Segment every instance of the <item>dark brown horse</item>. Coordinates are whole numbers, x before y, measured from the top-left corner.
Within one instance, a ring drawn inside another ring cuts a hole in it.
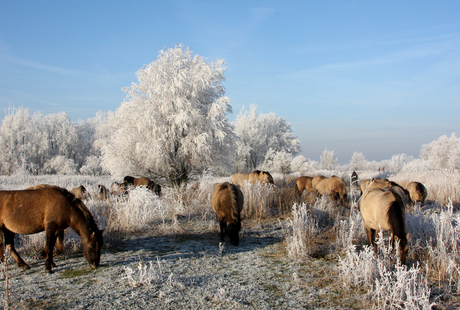
[[[56,237],[69,226],[82,238],[83,253],[92,268],[98,268],[100,261],[101,249],[103,241],[103,230],[99,230],[90,212],[81,200],[76,198],[73,194],[62,188],[52,186],[34,190],[6,191],[0,191],[0,226],[4,235],[0,235],[0,256],[4,261],[4,252],[3,245],[5,244],[19,267],[26,269],[31,268],[21,259],[14,246],[14,234],[33,234],[45,231],[46,236],[45,255],[46,253],[45,270],[50,272],[55,265],[53,261],[53,249],[56,242]]]
[[[243,192],[235,185],[227,182],[215,185],[211,200],[212,206],[217,215],[219,220],[221,233],[220,232],[221,241],[224,241],[225,235],[228,235],[232,244],[236,246],[239,244],[239,232],[241,228],[241,212],[243,208],[244,200]]]
[[[141,186],[145,186],[153,192],[159,196],[161,195],[161,187],[160,185],[149,178],[145,177],[136,178],[131,176],[125,176],[123,182],[129,185],[131,185],[135,187]]]
[[[363,219],[364,225],[367,234],[369,246],[374,246],[374,251],[376,251],[375,238],[375,234],[381,231],[391,231],[391,242],[394,248],[395,237],[399,238],[399,251],[401,263],[405,263],[408,250],[408,242],[406,233],[405,210],[405,198],[398,187],[396,186],[384,189],[376,188],[368,188],[361,197],[359,203],[360,212]]]

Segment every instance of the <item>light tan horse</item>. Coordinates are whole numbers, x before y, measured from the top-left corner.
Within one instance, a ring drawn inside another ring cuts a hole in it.
[[[265,184],[274,184],[274,182],[273,178],[269,172],[265,171],[256,170],[248,174],[238,173],[233,174],[232,177],[232,183],[238,186],[244,186],[244,181],[249,181],[249,183],[254,184],[260,183]]]
[[[318,188],[318,183],[319,183],[324,179],[326,179],[326,177],[322,175],[318,175],[314,177],[313,176],[312,182],[312,186],[315,192],[318,193],[318,191],[317,186]],[[319,186],[322,187],[322,186],[323,185]]]
[[[298,178],[297,178],[295,182],[295,190],[298,196],[302,195],[303,191],[306,190],[309,192],[314,192],[314,187],[313,189],[312,183],[313,177],[306,176],[302,176]]]
[[[74,188],[69,191],[74,194],[76,198],[78,198],[82,200],[90,199],[92,197],[83,185],[79,185],[81,186]]]
[[[316,193],[320,195],[328,195],[332,196],[334,200],[339,200],[341,204],[345,204],[347,197],[347,191],[346,187],[344,183],[341,179],[336,176],[332,176],[328,178],[322,176],[316,180],[315,187]]]
[[[21,259],[14,246],[14,240],[15,234],[33,234],[45,231],[46,236],[45,255],[46,253],[45,270],[50,272],[55,265],[53,261],[53,249],[56,241],[56,237],[69,226],[82,238],[83,253],[92,268],[98,268],[100,261],[101,249],[103,241],[102,230],[99,230],[91,214],[83,202],[65,189],[57,187],[46,187],[41,189],[31,190],[9,191],[0,191],[0,225],[3,235],[0,241],[0,257],[4,260],[3,245],[5,244],[19,267],[26,269],[31,268]]]
[[[416,202],[420,202],[421,206],[423,206],[426,198],[427,196],[427,191],[425,187],[422,183],[418,182],[410,182],[407,186],[407,191],[409,192],[411,201],[415,204]]]
[[[393,191],[397,192],[401,197],[404,201],[405,206],[410,203],[411,200],[409,191],[408,191],[404,188],[395,182],[391,181],[387,179],[374,178],[368,181],[366,186],[362,184],[364,183],[361,183],[361,190],[363,194],[366,190],[368,190],[374,188],[386,189],[392,187],[393,187]],[[364,180],[362,181],[366,181],[368,180]]]
[[[218,217],[220,225],[220,237],[223,242],[225,235],[228,235],[231,243],[236,246],[239,244],[239,232],[241,228],[241,212],[243,208],[244,200],[243,192],[235,185],[227,182],[215,185],[211,200],[212,207],[216,213]]]
[[[405,263],[408,250],[408,244],[406,232],[405,207],[404,198],[399,194],[399,190],[392,187],[386,189],[374,188],[367,188],[364,193],[359,202],[359,207],[368,239],[368,244],[373,247],[376,253],[375,235],[381,231],[391,231],[391,243],[394,249],[395,237],[399,238],[399,251],[401,263]]]

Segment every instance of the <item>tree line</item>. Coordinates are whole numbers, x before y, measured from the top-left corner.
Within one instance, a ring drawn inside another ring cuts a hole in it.
[[[289,122],[273,113],[258,115],[256,106],[250,106],[249,110],[242,109],[233,123],[228,120],[227,115],[232,112],[230,100],[225,94],[224,81],[225,64],[223,60],[207,63],[203,57],[196,55],[188,48],[178,45],[173,48],[162,50],[156,60],[138,70],[137,75],[138,82],[125,88],[126,98],[115,112],[98,112],[94,118],[72,122],[65,112],[46,115],[40,112],[31,114],[28,108],[9,107],[0,127],[0,173],[9,175],[21,170],[36,174],[74,174],[79,173],[92,175],[111,174],[115,176],[132,175],[143,175],[155,178],[165,178],[177,185],[187,181],[194,175],[210,172],[219,175],[227,175],[232,172],[249,172],[255,169],[284,173],[322,168],[332,170],[338,167],[334,151],[324,149],[320,163],[307,159],[300,154],[301,149],[299,140],[293,134]],[[460,169],[460,141],[453,133],[450,138],[444,136],[421,148],[421,158],[416,160],[404,154],[396,155],[385,164],[395,169],[400,169],[410,163],[437,169]],[[382,163],[367,162],[362,153],[355,152],[347,168],[354,170],[374,168]]]

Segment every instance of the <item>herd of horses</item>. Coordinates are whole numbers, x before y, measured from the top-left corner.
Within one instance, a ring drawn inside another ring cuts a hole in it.
[[[377,251],[375,240],[375,236],[381,231],[390,231],[390,240],[394,249],[395,239],[399,238],[399,247],[400,261],[404,264],[406,260],[408,249],[408,236],[406,232],[406,225],[405,216],[406,208],[418,202],[423,206],[427,195],[427,191],[424,185],[419,182],[412,182],[405,188],[394,182],[387,179],[374,178],[362,180],[359,185],[361,192],[358,205],[366,233],[369,245],[374,247],[374,251]],[[346,201],[347,193],[346,186],[342,180],[335,176],[328,178],[320,175],[313,177],[303,176],[298,178],[295,183],[296,192],[301,195],[305,190],[318,195],[329,195],[343,203]],[[358,186],[358,180],[356,172],[353,172],[351,179],[352,186]]]
[[[82,239],[83,253],[92,268],[99,267],[103,237],[103,230],[99,230],[93,216],[82,201],[90,197],[84,186],[80,186],[69,191],[57,186],[42,184],[23,190],[0,191],[0,224],[3,234],[0,234],[0,258],[4,261],[4,245],[7,247],[18,266],[27,269],[31,267],[21,259],[14,246],[14,234],[33,234],[45,231],[46,241],[43,253],[45,260],[45,270],[49,272],[56,266],[53,260],[53,250],[56,245],[56,254],[62,253],[64,245],[64,230],[70,226]],[[426,188],[420,182],[411,182],[406,188],[386,179],[375,178],[360,181],[361,194],[359,207],[368,239],[368,243],[375,248],[375,235],[380,231],[391,231],[391,241],[394,245],[395,237],[399,239],[400,262],[405,263],[408,247],[405,219],[405,207],[417,201],[423,205],[427,195]],[[219,220],[221,242],[228,235],[231,244],[237,246],[239,242],[239,233],[241,229],[241,214],[244,202],[244,196],[240,188],[252,183],[275,184],[269,172],[257,170],[247,174],[237,173],[231,176],[231,181],[214,185],[211,201],[211,205]],[[302,176],[296,179],[294,187],[298,195],[306,191],[319,195],[328,195],[345,205],[347,198],[347,187],[341,179],[335,176],[327,177],[319,175],[314,177]],[[115,182],[111,184],[111,192],[102,185],[98,186],[98,198],[106,199],[111,195],[126,194],[131,187],[145,186],[157,195],[161,195],[161,185],[146,177],[135,178],[127,175],[121,183]],[[352,175],[352,186],[357,185],[357,174]]]

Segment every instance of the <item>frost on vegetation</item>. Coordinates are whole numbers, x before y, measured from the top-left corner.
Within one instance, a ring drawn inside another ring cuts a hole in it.
[[[372,301],[376,309],[430,309],[434,305],[430,303],[430,290],[428,284],[427,277],[422,274],[418,264],[409,268],[405,265],[401,265],[397,252],[395,255],[388,239],[383,238],[383,234],[380,233],[377,242],[378,253],[374,254],[373,248],[366,246],[358,252],[355,245],[350,245],[347,249],[345,257],[339,259],[339,270],[346,287],[361,288],[367,290],[367,298]],[[395,244],[396,250],[399,246]]]
[[[182,288],[184,286],[179,282],[174,279],[173,273],[168,274],[170,275],[163,274],[161,263],[158,257],[156,263],[151,261],[147,264],[139,262],[136,269],[129,267],[124,266],[124,272],[123,279],[125,279],[129,285],[134,287],[142,285],[165,285],[171,287],[178,287]]]
[[[460,290],[460,276],[459,271],[460,255],[459,251],[460,233],[460,229],[459,225],[460,217],[459,213],[454,213],[452,203],[450,202],[445,209],[438,213],[433,213],[431,216],[435,230],[436,238],[428,245],[429,259],[428,264],[429,268],[438,272],[440,280],[448,280],[449,284],[447,291],[449,292],[456,287],[457,294]]]
[[[142,229],[156,221],[160,221],[165,224],[165,219],[169,216],[170,211],[166,203],[146,187],[137,187],[130,189],[128,199],[121,199],[113,203],[111,211],[111,216],[110,225],[112,229],[117,229],[123,231],[132,231],[138,229]]]
[[[252,184],[247,181],[244,181],[245,185],[241,189],[243,193],[244,197],[244,202],[242,214],[246,217],[264,218],[270,215],[274,212],[274,208],[275,199],[276,195],[274,186],[269,184],[261,184],[263,183]]]
[[[290,258],[299,258],[303,257],[309,253],[310,248],[308,245],[308,240],[319,233],[319,229],[318,224],[308,207],[304,204],[299,205],[295,203],[292,208],[292,217],[285,222],[286,236],[286,249]]]

